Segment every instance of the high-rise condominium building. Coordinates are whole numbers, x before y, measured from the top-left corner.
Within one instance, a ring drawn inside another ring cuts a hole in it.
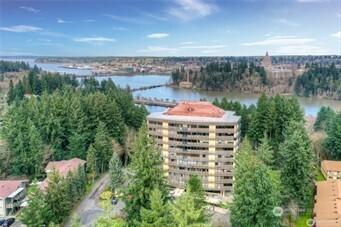
[[[150,114],[147,118],[149,131],[149,135],[154,138],[162,153],[163,161],[163,168],[168,179],[169,185],[178,188],[183,188],[190,175],[198,175],[202,180],[204,189],[208,192],[220,193],[226,195],[232,191],[233,179],[234,158],[239,145],[240,131],[240,117],[229,111],[225,111],[215,106],[208,102],[183,102],[163,112],[155,112]]]

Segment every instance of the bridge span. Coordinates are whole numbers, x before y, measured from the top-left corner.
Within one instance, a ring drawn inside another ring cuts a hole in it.
[[[174,107],[179,103],[175,100],[163,99],[151,98],[139,97],[135,97],[134,100],[135,104],[145,105],[154,106],[167,107],[172,108],[170,107]]]

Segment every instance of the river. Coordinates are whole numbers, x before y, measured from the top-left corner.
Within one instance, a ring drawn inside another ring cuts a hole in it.
[[[178,101],[185,100],[195,100],[206,99],[210,101],[214,100],[214,98],[220,98],[225,97],[231,100],[239,101],[243,104],[248,105],[256,103],[259,95],[251,94],[247,94],[236,92],[216,92],[176,88],[170,87],[160,87],[152,89],[134,92],[133,95],[136,96],[152,98],[160,98],[172,100],[174,99]],[[101,76],[95,77],[100,81],[110,78],[118,85],[121,87],[129,86],[131,88],[135,88],[153,85],[164,84],[170,81],[170,76],[164,75],[145,75],[123,76]],[[306,115],[316,116],[319,110],[323,106],[329,106],[335,110],[341,111],[341,101],[321,99],[316,97],[297,97],[300,104]],[[91,72],[87,70],[70,69],[62,68],[60,64],[46,63],[35,63],[33,57],[32,59],[2,59],[15,61],[13,60],[27,61],[32,67],[34,64],[46,71],[65,73],[69,73],[79,75],[89,75]],[[151,112],[163,110],[165,108],[159,107],[147,107]]]

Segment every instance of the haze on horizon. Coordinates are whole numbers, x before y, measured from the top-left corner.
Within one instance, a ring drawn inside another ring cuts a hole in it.
[[[57,56],[246,56],[263,55],[267,50],[272,55],[314,55],[341,54],[341,1],[337,0],[188,0],[123,0],[113,1],[101,0],[97,1],[83,0],[68,1],[38,0],[0,0],[0,56],[30,55]]]

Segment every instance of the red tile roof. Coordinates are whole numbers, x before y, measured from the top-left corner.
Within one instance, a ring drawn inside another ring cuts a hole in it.
[[[64,177],[66,177],[69,171],[73,172],[77,170],[79,166],[85,165],[86,161],[76,158],[72,158],[74,159],[58,161],[49,162],[45,169],[46,172],[54,170],[58,172],[58,174]]]
[[[225,113],[225,111],[215,106],[209,102],[183,102],[172,108],[168,109],[166,113],[164,114],[169,115],[187,116],[206,117],[211,117],[218,118],[222,117]]]
[[[0,198],[5,198],[7,197],[12,193],[18,189],[21,185],[23,181],[19,180],[3,180],[5,181],[0,181]]]

